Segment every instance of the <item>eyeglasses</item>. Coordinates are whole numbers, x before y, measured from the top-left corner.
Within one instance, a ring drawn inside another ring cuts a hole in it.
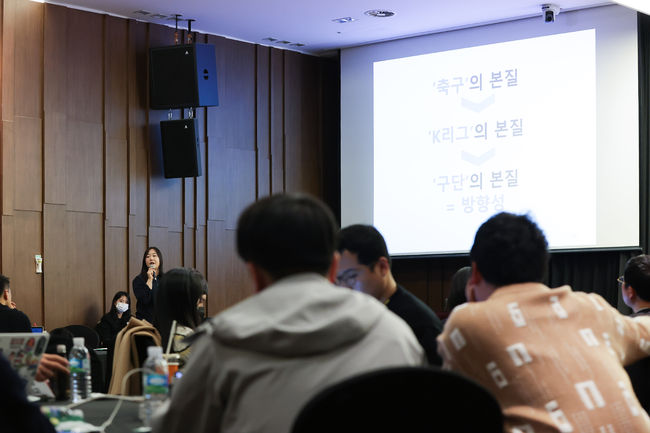
[[[625,283],[624,276],[620,276],[617,278],[617,282],[620,284],[624,284]]]
[[[358,271],[354,270],[350,270],[345,272],[341,275],[337,276],[336,280],[336,284],[340,286],[351,287],[354,285],[358,277]]]

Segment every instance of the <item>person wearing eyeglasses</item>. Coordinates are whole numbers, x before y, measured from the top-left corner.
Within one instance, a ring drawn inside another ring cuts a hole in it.
[[[341,255],[337,277],[337,285],[365,293],[384,303],[388,309],[405,321],[413,331],[418,341],[425,351],[429,364],[440,366],[443,362],[437,352],[436,338],[442,331],[443,326],[441,321],[427,305],[403,287],[397,283],[391,272],[391,262],[385,240],[379,231],[374,226],[357,224],[342,229],[340,233],[338,250]]]
[[[624,275],[616,279],[620,283],[622,298],[626,305],[633,309],[633,313],[629,317],[650,316],[650,256],[646,255],[639,255],[629,259],[625,266]],[[644,358],[626,367],[636,395],[646,412],[650,411],[650,371],[650,358]]]

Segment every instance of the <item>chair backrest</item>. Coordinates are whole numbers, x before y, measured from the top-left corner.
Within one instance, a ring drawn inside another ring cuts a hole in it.
[[[401,432],[418,433],[422,432],[461,433],[503,433],[503,417],[499,404],[489,391],[472,381],[457,374],[432,367],[400,367],[374,371],[350,378],[327,388],[316,394],[301,410],[293,425],[292,433],[356,433],[361,432],[386,433]]]
[[[89,349],[95,349],[99,346],[100,338],[97,332],[93,329],[83,325],[69,325],[64,328],[71,332],[74,337],[84,337],[85,342],[85,346]]]

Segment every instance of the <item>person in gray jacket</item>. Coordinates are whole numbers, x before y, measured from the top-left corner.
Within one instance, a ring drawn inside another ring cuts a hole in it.
[[[219,314],[200,327],[184,375],[174,387],[171,398],[156,415],[153,424],[153,432],[259,432],[288,433],[298,412],[307,401],[324,387],[361,373],[376,369],[409,365],[425,365],[426,359],[422,348],[407,324],[372,297],[333,285],[339,256],[336,251],[337,227],[330,210],[320,201],[306,195],[276,195],[262,199],[248,207],[239,218],[237,232],[237,251],[247,265],[258,293]]]

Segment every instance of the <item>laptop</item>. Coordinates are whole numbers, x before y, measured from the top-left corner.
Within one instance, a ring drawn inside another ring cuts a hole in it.
[[[7,359],[14,370],[25,382],[26,387],[31,385],[36,375],[38,365],[43,354],[46,350],[49,334],[43,333],[0,333],[0,353]]]

